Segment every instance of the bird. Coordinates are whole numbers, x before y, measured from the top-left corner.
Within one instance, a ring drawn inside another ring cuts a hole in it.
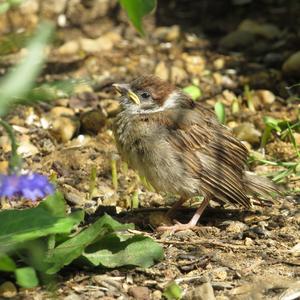
[[[171,226],[158,226],[157,231],[178,231],[195,228],[200,217],[211,200],[239,207],[247,208],[251,207],[250,195],[272,197],[278,192],[277,188],[269,179],[258,176],[247,170],[248,151],[242,142],[235,138],[227,127],[219,123],[213,111],[200,101],[195,101],[188,95],[171,83],[163,80],[154,75],[142,75],[128,83],[116,83],[112,85],[119,95],[120,110],[113,122],[113,131],[118,151],[122,159],[141,176],[145,178],[158,193],[166,193],[179,196],[179,200],[170,209],[167,214],[170,216],[189,199],[196,196],[204,196],[203,201],[189,222],[185,224],[177,222]]]

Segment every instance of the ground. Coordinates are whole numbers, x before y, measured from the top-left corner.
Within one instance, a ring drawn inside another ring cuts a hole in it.
[[[107,1],[103,1],[102,11],[94,7],[95,16],[88,14],[90,10],[83,5],[65,10],[68,25],[59,27],[40,81],[75,79],[74,92],[71,96],[29,107],[21,105],[11,112],[7,119],[17,132],[21,152],[25,156],[24,167],[55,177],[70,209],[82,208],[87,212],[86,225],[106,211],[121,222],[135,222],[136,230],[151,237],[164,246],[165,258],[149,269],[132,268],[90,270],[67,268],[59,275],[58,288],[54,295],[42,288],[19,291],[15,299],[46,299],[50,297],[61,299],[161,299],[163,291],[168,283],[175,280],[184,291],[186,299],[219,299],[298,299],[300,288],[299,234],[300,216],[300,179],[293,171],[279,183],[283,193],[276,204],[261,206],[257,200],[249,210],[220,206],[214,203],[205,212],[196,229],[172,234],[155,232],[155,227],[162,222],[169,222],[164,216],[165,211],[176,199],[171,195],[160,195],[145,188],[135,173],[122,163],[116,149],[111,129],[112,120],[118,111],[118,102],[111,86],[112,82],[126,82],[139,75],[153,73],[182,87],[193,84],[199,86],[202,94],[199,100],[212,107],[218,100],[226,106],[226,124],[248,147],[252,158],[276,161],[295,162],[299,159],[292,140],[273,133],[263,152],[259,145],[265,126],[262,117],[267,116],[297,124],[299,113],[298,87],[288,88],[300,80],[300,61],[288,62],[288,58],[297,51],[299,4],[295,1],[264,1],[259,5],[253,1],[239,6],[237,1],[225,1],[221,4],[211,4],[207,1],[161,2],[155,17],[146,19],[147,38],[143,38],[128,24],[125,15]],[[282,168],[251,159],[248,166],[251,170],[264,176]],[[6,166],[10,149],[6,135],[0,136],[0,167],[2,172]],[[194,199],[174,217],[181,222],[188,220],[200,200]],[[2,54],[0,65],[3,72],[21,55],[19,50],[12,53]],[[17,10],[11,13],[12,31],[22,22],[16,16],[21,13]],[[116,164],[118,181],[113,183],[111,166]],[[26,20],[33,20],[38,12],[30,8]],[[299,128],[293,134],[296,144],[300,144]],[[56,12],[46,7],[42,13],[54,16]],[[16,207],[26,207],[32,203],[23,202],[12,204]],[[132,210],[134,199],[138,194],[138,209]],[[96,170],[96,179],[91,179],[92,170]],[[33,26],[35,22],[28,22],[24,26]],[[1,22],[7,26],[7,20]]]

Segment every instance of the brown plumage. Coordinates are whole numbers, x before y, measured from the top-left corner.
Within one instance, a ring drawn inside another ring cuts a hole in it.
[[[191,221],[187,224],[179,224],[172,227],[160,227],[164,230],[168,229],[179,230],[192,227],[196,224],[201,214],[211,199],[217,200],[237,206],[249,207],[251,203],[248,194],[270,195],[277,190],[268,179],[262,179],[246,171],[246,161],[248,152],[244,145],[238,140],[222,125],[217,121],[213,113],[201,103],[195,102],[180,90],[154,76],[143,76],[128,84],[114,85],[121,94],[121,112],[117,115],[114,125],[114,132],[118,149],[124,160],[141,175],[145,177],[158,192],[166,192],[182,196],[179,202],[173,207],[172,211],[192,196],[203,195],[205,199]]]

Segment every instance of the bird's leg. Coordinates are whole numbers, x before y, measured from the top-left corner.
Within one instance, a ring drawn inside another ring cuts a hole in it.
[[[166,215],[167,217],[171,217],[173,216],[175,211],[181,207],[183,203],[188,199],[182,197],[167,211]]]
[[[200,206],[195,213],[189,222],[185,224],[182,224],[176,221],[176,224],[172,226],[159,226],[157,229],[157,231],[169,231],[173,232],[185,230],[194,228],[196,225],[204,210],[207,206],[209,202],[209,198],[204,198],[204,199]],[[175,206],[177,204],[176,202]],[[172,206],[171,210],[173,208]]]

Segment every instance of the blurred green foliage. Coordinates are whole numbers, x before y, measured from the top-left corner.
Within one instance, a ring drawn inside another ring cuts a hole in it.
[[[143,36],[145,35],[142,22],[143,17],[155,10],[157,4],[157,0],[119,0],[120,3],[122,7],[126,12],[128,16],[128,17],[138,32]]]

